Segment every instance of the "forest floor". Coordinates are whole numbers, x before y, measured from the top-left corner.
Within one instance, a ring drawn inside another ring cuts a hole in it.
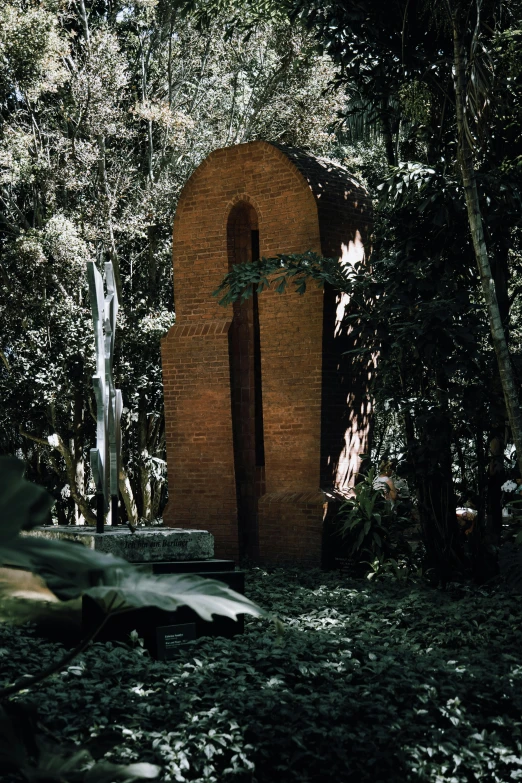
[[[272,621],[247,618],[245,633],[232,639],[200,639],[180,649],[175,660],[164,663],[152,661],[140,647],[95,644],[65,670],[16,698],[35,702],[44,732],[65,744],[89,749],[93,757],[125,762],[146,761],[161,765],[161,780],[215,783],[287,783],[432,781],[436,783],[505,782],[522,779],[522,596],[509,595],[502,587],[486,588],[455,584],[442,591],[418,582],[397,581],[389,577],[375,583],[317,571],[255,569],[248,572],[247,595],[284,621],[284,634],[278,635]],[[42,641],[31,628],[0,627],[0,677],[5,683],[25,672],[34,673],[61,654],[60,645]]]

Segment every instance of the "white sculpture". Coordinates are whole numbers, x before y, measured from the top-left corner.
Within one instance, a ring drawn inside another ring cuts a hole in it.
[[[109,508],[109,497],[112,497],[112,523],[117,524],[119,491],[118,484],[121,455],[121,432],[120,423],[122,407],[121,391],[114,386],[113,367],[115,332],[118,307],[118,299],[114,281],[113,267],[111,262],[105,264],[107,292],[105,296],[102,277],[94,262],[88,262],[87,271],[95,337],[96,363],[96,374],[92,377],[97,406],[97,435],[96,448],[90,450],[90,462],[97,493],[97,532],[103,532],[105,515]]]

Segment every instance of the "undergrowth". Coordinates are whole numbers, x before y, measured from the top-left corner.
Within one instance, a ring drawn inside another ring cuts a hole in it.
[[[522,779],[522,632],[520,625],[522,597],[495,590],[456,584],[443,592],[420,584],[358,581],[320,572],[253,569],[248,576],[247,595],[277,615],[286,625],[281,638],[267,620],[246,619],[246,634],[232,639],[200,639],[179,650],[177,660],[159,664],[132,646],[95,645],[66,671],[42,683],[33,693],[18,697],[35,701],[44,730],[112,761],[149,761],[162,766],[162,780],[216,783],[250,783],[348,781],[462,783],[475,780],[499,783]],[[0,679],[7,681],[38,668],[58,654],[58,646],[44,643],[28,629],[0,628]]]

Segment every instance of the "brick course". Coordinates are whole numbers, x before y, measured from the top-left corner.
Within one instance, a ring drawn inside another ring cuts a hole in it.
[[[345,169],[303,153],[264,142],[254,142],[213,152],[191,176],[181,195],[174,222],[173,247],[176,323],[162,343],[169,486],[169,503],[163,517],[166,525],[207,528],[215,535],[216,555],[237,558],[241,549],[260,561],[320,564],[324,498],[319,485],[334,484],[345,432],[351,421],[346,399],[352,394],[353,410],[368,404],[365,383],[346,386],[346,371],[340,383],[334,377],[342,363],[332,330],[333,297],[312,285],[302,297],[290,290],[282,295],[268,289],[258,299],[264,465],[256,464],[254,421],[255,375],[253,353],[255,325],[252,302],[223,309],[212,295],[231,265],[250,258],[252,253],[245,243],[246,232],[259,230],[259,254],[265,256],[310,250],[334,257],[341,255],[341,245],[367,247],[372,211],[367,194]],[[363,443],[368,423],[357,423]],[[332,411],[325,415],[326,399]],[[339,418],[345,428],[339,433]]]

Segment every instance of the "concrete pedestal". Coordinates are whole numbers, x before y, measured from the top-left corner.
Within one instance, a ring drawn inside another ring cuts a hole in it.
[[[199,560],[207,560],[214,556],[214,538],[208,531],[202,530],[167,528],[142,528],[133,533],[124,527],[107,528],[103,534],[96,533],[95,527],[81,526],[55,526],[51,527],[38,527],[24,534],[43,538],[76,541],[98,551],[115,555],[133,563]]]
[[[37,528],[24,534],[43,538],[74,541],[101,552],[109,553],[127,560],[144,572],[152,574],[192,574],[220,581],[240,593],[244,593],[244,572],[236,571],[234,561],[214,559],[214,537],[205,530],[162,528],[145,528],[132,533],[126,528],[107,528],[103,534],[97,534],[94,527],[80,526],[54,526]],[[222,636],[230,638],[244,631],[244,616],[240,615],[237,622],[228,617],[216,616],[213,622],[205,622],[189,607],[183,606],[172,613],[153,607],[132,610],[110,617],[98,637],[98,641],[128,641],[130,632],[136,629],[153,657],[165,660],[176,657],[179,646],[201,636]],[[84,637],[101,624],[104,614],[97,602],[87,596],[82,597],[82,630]]]

